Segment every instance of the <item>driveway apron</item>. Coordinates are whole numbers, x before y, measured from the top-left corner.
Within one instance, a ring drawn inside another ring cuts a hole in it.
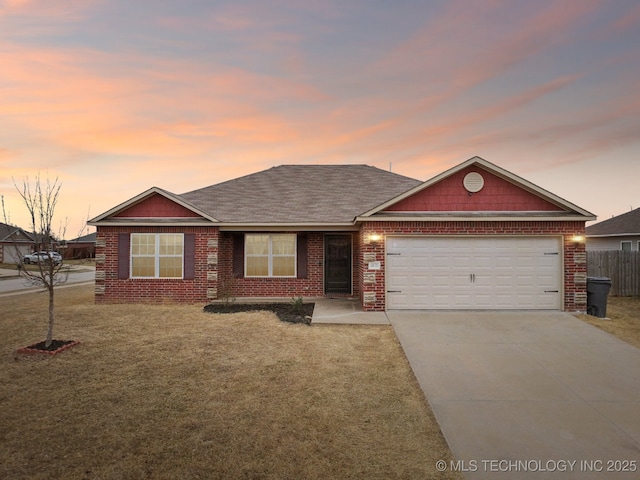
[[[466,478],[640,479],[640,350],[564,312],[512,312],[388,311],[387,315],[448,443],[457,459],[454,463],[435,465],[440,470],[455,469],[464,473]]]

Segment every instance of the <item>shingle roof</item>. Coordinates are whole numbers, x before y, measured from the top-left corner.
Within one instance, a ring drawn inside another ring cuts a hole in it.
[[[94,233],[87,234],[73,239],[68,241],[67,243],[89,243],[96,242],[97,234],[96,232],[92,232]]]
[[[586,236],[605,235],[640,234],[640,208],[631,211],[593,225],[586,227]]]
[[[14,241],[18,238],[14,238],[13,234],[17,231],[21,232],[21,235],[25,236],[24,240],[20,239],[20,240],[25,241],[33,241],[31,234],[30,234],[19,227],[8,225],[4,223],[0,223],[0,241]]]
[[[207,212],[221,222],[270,224],[275,223],[313,223],[320,224],[353,222],[355,217],[418,185],[421,181],[365,165],[283,165],[180,195],[185,200]]]
[[[16,228],[3,223],[0,223],[0,241],[3,240],[11,234]]]

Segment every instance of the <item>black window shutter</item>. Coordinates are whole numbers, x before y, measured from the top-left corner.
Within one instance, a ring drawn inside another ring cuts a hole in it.
[[[297,279],[306,279],[308,275],[308,236],[300,233],[297,237]]]
[[[124,233],[118,234],[118,279],[129,279],[130,250],[130,234]]]
[[[184,279],[195,279],[195,234],[184,234]]]
[[[234,234],[233,237],[233,276],[236,278],[244,278],[244,234]]]

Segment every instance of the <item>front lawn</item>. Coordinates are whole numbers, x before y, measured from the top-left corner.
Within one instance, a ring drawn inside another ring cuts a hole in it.
[[[390,326],[312,326],[280,322],[273,313],[260,312],[225,315],[204,313],[200,306],[93,305],[93,286],[58,289],[56,339],[78,340],[82,343],[54,357],[16,355],[16,349],[45,339],[47,294],[18,295],[0,298],[0,329],[3,339],[0,353],[0,478],[15,479],[224,479],[295,479],[318,478],[390,479],[461,478],[450,473],[438,473],[434,467],[438,459],[453,460],[449,450]]]
[[[640,297],[621,297],[609,296],[607,304],[607,319],[603,319],[588,315],[578,315],[579,318],[633,345],[640,348]]]

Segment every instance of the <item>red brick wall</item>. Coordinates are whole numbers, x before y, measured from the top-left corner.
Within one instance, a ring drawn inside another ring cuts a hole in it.
[[[222,232],[220,238],[220,281],[219,290],[224,289],[227,284],[235,297],[282,297],[289,298],[301,296],[306,297],[318,297],[324,295],[324,274],[323,267],[324,245],[324,233],[314,232],[307,233],[308,255],[307,278],[303,279],[293,278],[237,278],[232,280],[233,264],[233,234]],[[358,294],[357,286],[358,270],[353,268],[353,281],[355,294]],[[354,239],[354,261],[356,257],[356,243]]]
[[[204,227],[98,227],[96,253],[96,303],[203,303],[222,296],[224,285],[232,278],[233,264],[233,238],[231,234],[218,232],[217,228]],[[583,311],[586,307],[586,264],[584,244],[576,244],[570,239],[576,234],[584,234],[584,222],[368,222],[362,226],[362,233],[353,235],[353,293],[362,299],[365,310],[385,310],[385,246],[384,235],[413,234],[446,235],[562,235],[564,239],[564,309],[570,311]],[[158,279],[118,279],[118,233],[194,233],[196,241],[196,259],[194,280]],[[324,234],[314,232],[308,234],[308,274],[306,279],[246,278],[234,279],[229,293],[236,297],[302,297],[324,296],[323,271]],[[371,233],[383,234],[383,238],[376,244],[366,241]],[[367,269],[369,261],[381,261],[381,269],[373,271]],[[376,294],[373,303],[366,302],[367,294]]]
[[[201,216],[184,207],[160,195],[156,194],[130,207],[122,212],[118,213],[115,217],[122,217],[129,218],[133,217],[142,218],[182,218],[180,217],[196,218]]]
[[[239,278],[231,280],[233,276],[233,235],[229,233],[219,233],[217,228],[196,227],[99,227],[97,236],[96,259],[96,303],[161,303],[165,302],[188,303],[202,303],[222,298],[226,295],[234,297],[316,297],[324,295],[324,274],[323,267],[324,245],[324,234],[316,232],[307,233],[308,243],[307,278]],[[118,279],[118,236],[122,233],[194,233],[196,237],[196,261],[195,276],[194,280],[170,279]],[[360,275],[360,269],[354,264],[353,275],[354,294],[359,295],[358,279]],[[353,256],[354,260],[358,258],[358,234],[354,234]]]
[[[365,310],[374,311],[385,311],[385,235],[412,234],[443,235],[562,235],[564,239],[563,265],[564,283],[564,311],[584,311],[586,307],[586,260],[584,243],[576,244],[571,240],[575,234],[584,235],[584,222],[571,222],[567,221],[553,222],[538,221],[524,222],[500,222],[482,221],[448,222],[441,222],[368,222],[362,226],[360,245],[362,253],[359,260],[360,267],[364,273],[359,280],[362,301]],[[375,260],[381,262],[381,269],[375,272],[375,284],[365,284],[365,274],[373,271],[366,271],[367,263],[364,258],[367,252],[375,256]],[[367,238],[373,233],[380,234],[384,237],[377,243],[367,243]],[[367,303],[367,295],[375,294],[375,300]]]
[[[96,303],[162,303],[166,302],[187,303],[202,303],[207,301],[207,289],[216,287],[216,281],[207,281],[207,272],[217,272],[218,264],[208,264],[208,255],[217,253],[218,228],[204,227],[98,227],[96,247]],[[195,278],[191,280],[175,279],[118,279],[118,236],[121,233],[195,233]]]
[[[561,208],[498,177],[478,167],[471,166],[456,173],[412,196],[401,201],[387,209],[387,211],[512,211],[561,211]],[[471,194],[464,188],[463,179],[469,172],[478,172],[484,177],[484,187],[478,192]]]

